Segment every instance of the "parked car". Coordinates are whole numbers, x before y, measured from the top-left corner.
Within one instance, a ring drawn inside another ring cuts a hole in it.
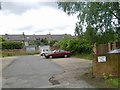
[[[40,55],[43,56],[48,53],[51,53],[53,51],[46,49],[42,49]]]
[[[51,53],[46,53],[45,56],[47,58],[60,57],[65,57],[65,58],[69,56],[70,56],[71,52],[70,51],[60,50],[55,50]]]

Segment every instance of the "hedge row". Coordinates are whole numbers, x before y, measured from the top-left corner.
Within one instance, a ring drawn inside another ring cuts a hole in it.
[[[8,41],[6,42],[2,42],[2,48],[3,50],[8,49],[22,49],[23,47],[23,43],[21,42],[17,42],[13,41],[15,42],[11,41],[13,42]]]

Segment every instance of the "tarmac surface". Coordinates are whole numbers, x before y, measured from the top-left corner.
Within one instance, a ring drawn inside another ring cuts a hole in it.
[[[59,74],[64,72],[62,71],[64,71],[62,67],[56,64],[49,59],[46,59],[42,57],[38,56],[18,56],[20,57],[16,57],[12,59],[8,58],[6,60],[2,60],[3,65],[2,76],[2,88],[42,88],[51,87],[52,85],[52,83],[48,81],[50,80],[49,79],[55,74]],[[10,60],[9,62],[9,64],[7,63],[6,65],[6,61],[7,61]]]
[[[95,88],[95,87],[89,84],[85,81],[81,79],[78,80],[79,76],[84,74],[84,73],[88,72],[92,64],[92,61],[88,60],[85,60],[77,58],[63,58],[47,59],[38,55],[33,55],[31,56],[21,56],[5,58],[2,59],[2,88]]]

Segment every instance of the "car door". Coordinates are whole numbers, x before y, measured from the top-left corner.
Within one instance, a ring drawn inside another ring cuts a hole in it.
[[[57,54],[57,57],[63,57],[64,55],[64,50],[59,50]]]
[[[60,50],[56,50],[56,52],[54,52],[54,57],[61,57],[61,53]]]
[[[64,50],[60,50],[60,54],[62,58],[65,54],[65,51]]]

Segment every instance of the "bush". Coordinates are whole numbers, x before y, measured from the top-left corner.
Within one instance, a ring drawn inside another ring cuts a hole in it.
[[[51,40],[49,44],[51,47],[58,41],[56,40]]]
[[[86,39],[80,38],[82,39],[78,38],[73,38],[69,39],[65,39],[60,41],[59,44],[61,49],[68,50],[72,52],[73,53],[90,53],[92,49],[91,45],[89,43]]]
[[[5,49],[19,49],[23,48],[23,43],[21,42],[12,42],[14,41],[10,42],[12,41],[8,41],[6,42],[2,42],[2,47],[3,51]]]
[[[7,40],[5,38],[1,37],[0,38],[0,42],[5,42]]]

